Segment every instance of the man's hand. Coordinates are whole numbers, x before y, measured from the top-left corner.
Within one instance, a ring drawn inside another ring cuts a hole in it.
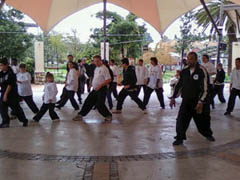
[[[50,98],[49,103],[52,103],[54,101],[51,99]]]
[[[96,88],[95,87],[95,91],[98,91],[103,87],[99,86]]]
[[[124,85],[124,89],[126,89],[130,88],[130,85],[126,85],[125,87]]]
[[[203,105],[202,103],[198,103],[195,108],[195,109],[197,113],[197,114],[201,114],[202,113]]]
[[[23,82],[20,81],[18,81],[16,82],[21,84]]]
[[[176,103],[175,98],[171,98],[170,102],[170,106],[172,110],[175,106],[176,108]]]
[[[7,95],[4,95],[3,100],[3,102],[7,102],[8,98]]]

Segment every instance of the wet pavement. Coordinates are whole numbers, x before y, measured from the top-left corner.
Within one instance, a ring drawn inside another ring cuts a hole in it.
[[[174,179],[186,180],[197,179],[201,180],[230,179],[239,179],[240,171],[240,125],[239,98],[232,116],[223,116],[227,104],[220,104],[216,97],[216,109],[211,111],[212,119],[212,128],[217,142],[209,142],[198,133],[194,123],[191,123],[187,133],[188,140],[182,146],[176,147],[172,146],[173,138],[175,135],[175,126],[177,113],[181,99],[177,100],[177,108],[172,110],[168,107],[164,110],[161,109],[155,94],[153,93],[148,106],[148,114],[144,114],[128,97],[123,108],[122,114],[113,115],[113,123],[105,123],[103,117],[100,116],[97,110],[93,110],[84,118],[84,122],[76,122],[71,120],[77,113],[72,107],[70,102],[60,110],[56,110],[61,120],[60,122],[52,122],[47,113],[39,123],[36,123],[31,120],[34,115],[23,102],[21,104],[30,122],[29,127],[23,128],[17,120],[12,120],[10,129],[0,129],[0,179],[56,179],[123,180],[147,180]],[[43,86],[34,85],[33,88],[35,101],[40,108],[41,100]],[[165,104],[169,105],[169,85],[165,84]],[[62,85],[58,85],[59,95],[61,94]],[[226,98],[228,100],[228,88],[225,88]],[[83,97],[87,97],[87,92]]]

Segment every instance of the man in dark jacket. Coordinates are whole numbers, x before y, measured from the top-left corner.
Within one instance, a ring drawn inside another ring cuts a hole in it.
[[[20,98],[18,94],[16,79],[16,75],[14,74],[12,70],[9,66],[8,61],[7,59],[4,59],[0,60],[0,68],[1,72],[0,73],[0,84],[1,90],[0,105],[2,121],[0,128],[8,128],[10,123],[8,112],[9,106],[13,111],[15,115],[16,115],[20,122],[22,122],[24,127],[28,126],[28,120],[27,120],[23,111],[19,103]]]
[[[226,101],[224,97],[223,90],[224,92],[224,84],[225,76],[225,72],[223,68],[221,63],[219,63],[217,67],[217,71],[216,78],[214,81],[214,85],[213,98],[214,101],[214,98],[217,94],[219,99],[219,100],[221,103],[225,103]]]
[[[182,99],[182,103],[178,114],[176,126],[176,130],[177,134],[176,139],[173,143],[173,145],[182,145],[184,140],[186,140],[186,132],[192,118],[193,118],[197,127],[199,132],[210,141],[216,141],[212,135],[212,131],[210,127],[210,119],[211,121],[210,112],[210,100],[208,90],[209,81],[209,77],[205,68],[197,62],[198,60],[197,54],[194,52],[190,52],[187,58],[188,62],[188,66],[185,67],[181,72],[179,81],[175,88],[173,96],[171,99],[170,105],[171,109],[175,104],[175,99],[181,90]]]
[[[128,58],[124,58],[123,60],[122,58],[123,76],[123,80],[121,83],[124,87],[120,92],[118,97],[117,108],[113,113],[121,113],[122,108],[124,101],[128,95],[129,96],[130,96],[132,100],[136,102],[138,105],[140,109],[142,109],[146,114],[146,108],[142,101],[138,98],[137,91],[137,85],[136,87],[137,79],[134,66],[129,66],[129,62]]]

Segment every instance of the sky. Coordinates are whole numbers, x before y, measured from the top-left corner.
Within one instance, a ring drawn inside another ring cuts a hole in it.
[[[95,28],[99,28],[103,26],[103,21],[96,18],[95,15],[98,12],[103,10],[103,5],[104,4],[100,3],[91,6],[85,9],[79,11],[68,17],[61,22],[53,28],[53,32],[54,31],[61,33],[71,33],[72,29],[76,29],[78,33],[80,40],[80,41],[84,43],[88,41],[93,29]],[[161,36],[160,35],[155,29],[155,28],[143,20],[139,18],[137,23],[141,24],[145,23],[147,28],[147,30],[151,35],[154,41],[150,46],[153,47],[161,40]],[[180,23],[178,19],[176,22],[175,22],[169,27],[164,35],[168,36],[168,38],[173,39],[174,39],[175,34],[179,35],[179,29]],[[115,5],[108,3],[107,5],[107,9],[115,12],[124,17],[128,15],[129,11]],[[30,32],[38,33],[41,32],[40,28],[36,29],[32,28],[30,28]],[[29,17],[25,17],[25,21],[29,22],[33,22]]]

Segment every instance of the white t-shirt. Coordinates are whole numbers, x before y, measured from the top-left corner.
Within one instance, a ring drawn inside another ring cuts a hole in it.
[[[157,82],[159,78],[158,88],[164,87],[163,86],[162,75],[162,71],[161,66],[157,65],[155,66],[150,67],[149,74],[149,82],[147,86],[151,88],[152,89],[156,89],[157,87]]]
[[[209,75],[210,84],[213,84],[213,77],[211,76],[214,76],[210,74],[215,73],[216,73],[216,69],[212,63],[210,62],[206,62],[208,63],[202,63],[202,65],[206,68]]]
[[[74,91],[77,92],[78,88],[78,71],[76,69],[72,68],[72,70],[71,68],[67,75],[67,79],[66,83],[67,83],[66,89],[70,91]]]
[[[19,67],[14,65],[11,66],[11,67],[14,73],[15,74],[19,73]]]
[[[234,88],[240,90],[240,69],[237,70],[235,67],[232,72],[231,78],[232,88]]]
[[[105,65],[101,65],[103,66],[97,67],[95,68],[93,82],[92,80],[92,85],[94,90],[101,84],[105,81],[111,79],[111,75],[110,75],[109,71]]]
[[[117,78],[119,75],[119,70],[117,66],[115,65],[111,66],[110,67],[113,73],[114,77],[114,78],[113,82],[117,82]]]
[[[18,90],[19,95],[22,96],[32,96],[31,80],[31,76],[28,72],[24,72],[24,73],[19,72],[16,77],[17,77],[17,81],[18,81],[22,82],[17,84]]]
[[[50,102],[51,99],[53,101],[50,103],[56,103],[56,97],[58,92],[56,84],[54,82],[52,83],[45,83],[44,89],[43,100],[44,104],[49,104]]]
[[[137,66],[135,70],[136,72],[137,81],[137,85],[145,85],[145,81],[143,80],[146,80],[148,77],[148,69],[144,66]]]

